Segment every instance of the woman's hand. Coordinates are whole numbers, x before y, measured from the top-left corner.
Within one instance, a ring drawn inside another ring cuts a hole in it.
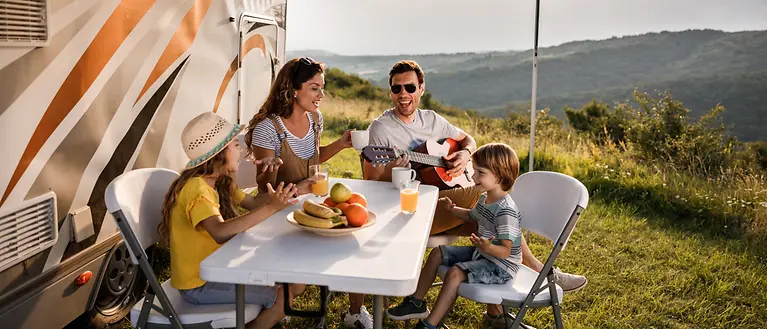
[[[261,174],[267,172],[272,172],[277,171],[279,167],[284,163],[279,157],[266,157],[261,159],[256,159],[252,162],[256,165],[261,165]]]
[[[311,177],[310,177],[296,184],[297,188],[297,191],[298,195],[302,195],[311,193],[311,187],[316,181]]]
[[[348,130],[343,133],[343,134],[338,140],[338,141],[343,149],[353,147],[351,135],[352,130]]]
[[[293,198],[297,191],[297,187],[291,183],[286,186],[285,187],[284,182],[280,182],[276,189],[272,188],[271,183],[267,183],[267,189],[269,197],[268,205],[272,206],[278,211],[283,209],[289,205],[294,204],[298,202],[298,200]]]

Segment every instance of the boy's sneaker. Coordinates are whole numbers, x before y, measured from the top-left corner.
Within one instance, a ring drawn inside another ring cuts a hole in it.
[[[391,319],[396,320],[422,319],[426,318],[429,314],[429,310],[428,310],[424,301],[421,301],[420,306],[416,304],[415,300],[412,296],[408,296],[403,299],[403,301],[399,304],[386,310],[386,313]]]
[[[373,329],[373,320],[371,315],[367,310],[365,306],[361,306],[360,313],[356,314],[352,314],[347,311],[347,313],[345,316],[344,321],[347,328],[364,329]]]
[[[554,277],[555,277],[553,281],[562,288],[564,293],[568,293],[575,292],[585,287],[588,281],[585,276],[571,274],[563,272],[558,268],[553,268]]]

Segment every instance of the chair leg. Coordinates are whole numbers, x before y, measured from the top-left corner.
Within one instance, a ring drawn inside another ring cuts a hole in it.
[[[553,315],[554,315],[555,323],[557,329],[563,329],[563,326],[561,314],[561,308],[559,303],[557,294],[556,285],[550,282],[549,289],[551,298]]]
[[[522,325],[522,320],[527,312],[528,308],[526,305],[522,305],[514,319],[514,321],[509,328],[513,329],[520,328]]]
[[[146,294],[144,298],[144,304],[143,304],[140,312],[138,321],[137,321],[136,325],[138,329],[142,329],[146,327],[148,316],[152,309],[152,304],[154,300],[154,295],[150,288]]]
[[[506,305],[502,305],[503,315],[502,315],[504,319],[505,325],[507,329],[511,327],[511,323],[509,323],[509,317],[506,315],[509,313],[509,309]]]

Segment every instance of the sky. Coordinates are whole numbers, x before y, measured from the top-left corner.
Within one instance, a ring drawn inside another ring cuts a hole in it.
[[[499,50],[524,50],[533,48],[535,0],[473,0],[469,1],[447,0],[288,0],[286,46],[288,51],[312,49],[323,50],[345,55],[382,55],[472,52]],[[728,31],[767,30],[767,0],[541,0],[539,47],[558,45],[569,41],[606,39],[614,36],[635,35],[649,32],[676,31],[691,29],[711,29]]]

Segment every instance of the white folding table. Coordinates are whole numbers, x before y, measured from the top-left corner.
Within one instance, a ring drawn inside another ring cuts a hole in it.
[[[413,215],[400,213],[399,191],[389,182],[382,182],[331,178],[329,183],[343,182],[366,197],[369,210],[377,215],[376,225],[339,237],[321,236],[294,226],[286,221],[286,216],[299,207],[305,198],[319,199],[312,195],[302,196],[300,202],[273,215],[265,221],[234,237],[203,261],[199,267],[202,280],[237,284],[237,328],[244,328],[244,285],[273,285],[277,283],[296,283],[325,286],[334,291],[375,295],[374,312],[374,328],[382,328],[382,316],[383,296],[406,296],[415,292],[438,197],[438,188],[421,184],[417,210]]]

